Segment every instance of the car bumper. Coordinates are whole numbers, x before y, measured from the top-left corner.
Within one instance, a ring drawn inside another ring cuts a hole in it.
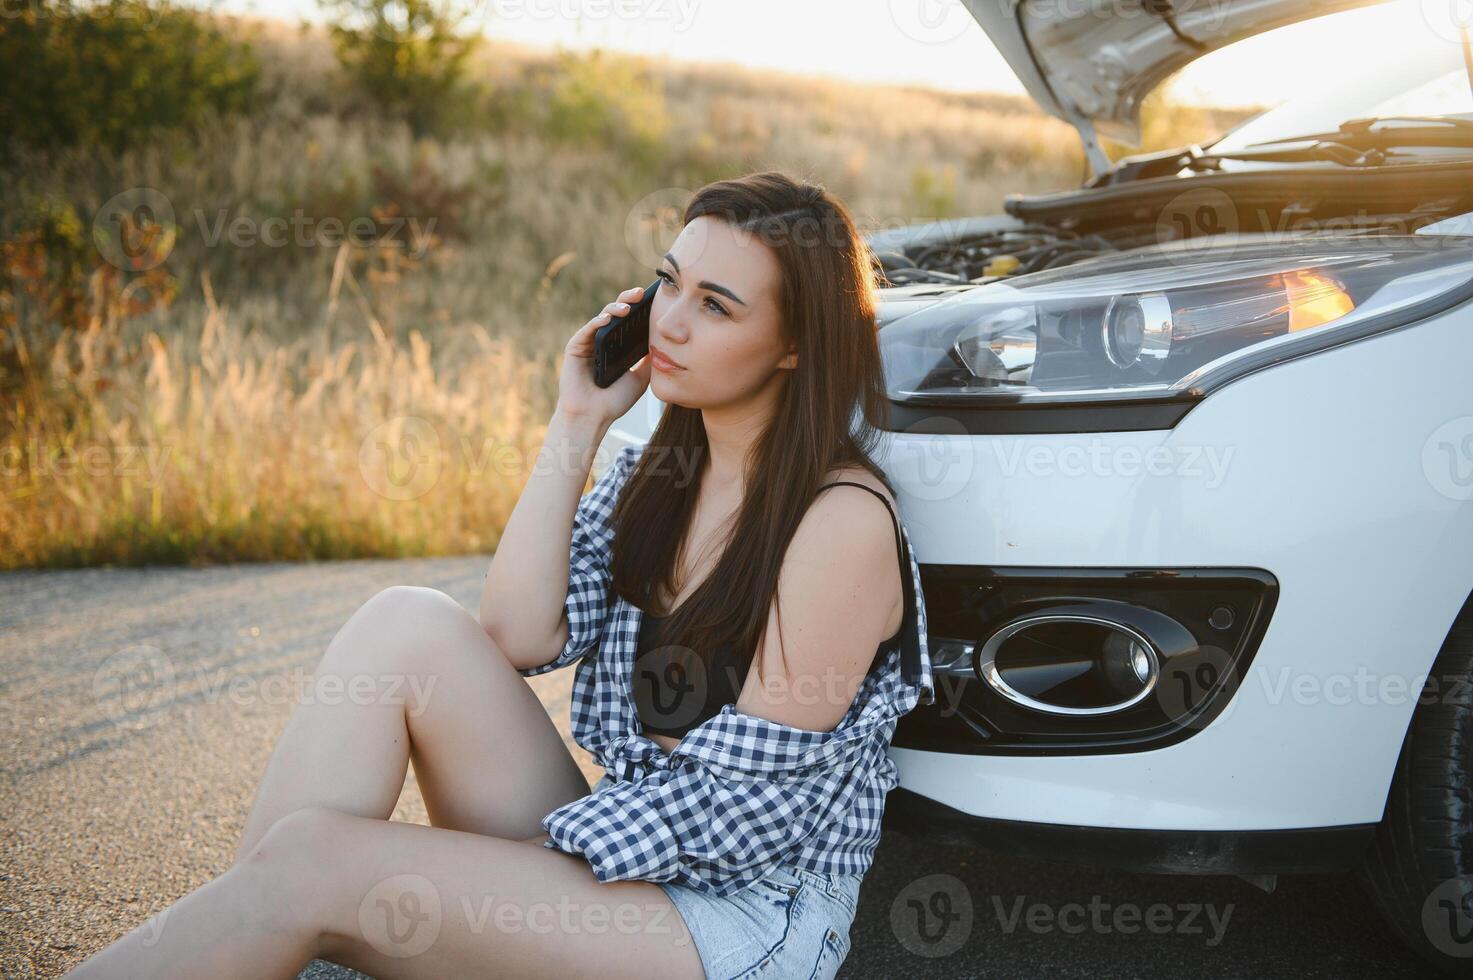
[[[1269,571],[1279,584],[1277,605],[1236,692],[1210,724],[1169,745],[1144,751],[1036,755],[991,753],[975,744],[944,751],[905,747],[905,719],[891,752],[901,776],[892,798],[923,829],[928,811],[939,825],[963,818],[993,829],[1015,823],[1144,831],[1229,832],[1354,828],[1378,822],[1405,732],[1432,661],[1473,584],[1473,506],[1441,464],[1439,442],[1473,435],[1473,402],[1465,367],[1473,361],[1473,312],[1462,306],[1427,321],[1259,371],[1213,393],[1168,430],[1036,434],[894,433],[880,459],[898,492],[902,513],[922,567],[1252,568]],[[916,711],[945,710],[945,689],[938,686],[938,702]],[[926,592],[932,620],[942,615]]]
[[[982,848],[1036,859],[1157,874],[1286,874],[1353,870],[1375,836],[1375,823],[1332,827],[1250,831],[1147,830],[1005,820],[971,815],[900,787],[887,796],[883,821],[884,829],[941,843]]]

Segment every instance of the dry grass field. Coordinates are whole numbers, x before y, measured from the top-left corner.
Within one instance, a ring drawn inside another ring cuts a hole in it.
[[[709,180],[775,166],[823,183],[842,197],[868,229],[999,210],[1003,194],[1076,186],[1084,172],[1075,133],[1022,98],[855,84],[732,67],[665,63],[607,53],[551,53],[491,42],[475,56],[470,73],[483,85],[462,132],[428,138],[364,109],[345,82],[322,32],[230,19],[231,32],[252,41],[264,66],[261,105],[188,134],[165,132],[126,152],[21,152],[0,186],[0,214],[10,216],[0,251],[6,274],[0,317],[6,341],[0,414],[0,568],[464,554],[492,550],[522,485],[555,401],[557,364],[567,336],[621,289],[649,280],[649,222],[676,220],[682,197]],[[1160,144],[1207,137],[1235,114],[1151,105],[1147,141]],[[132,242],[116,216],[142,205],[167,234]]]

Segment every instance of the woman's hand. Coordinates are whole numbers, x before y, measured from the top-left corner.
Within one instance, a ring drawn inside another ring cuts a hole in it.
[[[563,415],[587,418],[609,424],[627,412],[643,394],[649,384],[651,366],[648,352],[628,371],[607,388],[598,388],[593,376],[594,333],[615,315],[627,315],[631,305],[639,300],[646,287],[636,286],[626,290],[574,334],[566,346],[560,379],[557,411]]]

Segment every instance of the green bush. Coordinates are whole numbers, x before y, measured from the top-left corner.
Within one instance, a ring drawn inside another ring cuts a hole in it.
[[[147,139],[154,129],[190,126],[207,116],[248,110],[256,89],[261,67],[249,45],[231,42],[198,13],[151,0],[108,0],[83,6],[68,0],[27,0],[0,19],[0,61],[7,79],[0,89],[0,129],[9,139],[36,147],[76,147],[116,152]]]
[[[464,83],[465,63],[479,41],[476,35],[459,33],[471,10],[459,0],[320,0],[321,7],[335,18],[329,27],[337,57],[353,83],[380,107],[405,119],[417,136],[453,130],[463,122],[469,94]]]

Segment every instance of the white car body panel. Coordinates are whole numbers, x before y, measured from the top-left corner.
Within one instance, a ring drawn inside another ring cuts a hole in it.
[[[1206,729],[1170,746],[1149,751],[1079,755],[970,755],[892,748],[904,788],[978,817],[1100,827],[1242,831],[1371,823],[1380,819],[1396,760],[1423,680],[1473,581],[1473,474],[1436,473],[1433,434],[1473,434],[1473,304],[1465,304],[1429,320],[1259,371],[1216,390],[1169,430],[1030,435],[889,435],[876,459],[891,478],[920,563],[1019,566],[1245,566],[1265,569],[1279,579],[1279,599],[1261,644],[1235,697]],[[647,439],[664,405],[649,392],[608,433],[612,448]],[[1176,453],[1172,472],[1146,472],[1147,451]],[[1357,691],[1357,667],[1370,679],[1370,698]]]

